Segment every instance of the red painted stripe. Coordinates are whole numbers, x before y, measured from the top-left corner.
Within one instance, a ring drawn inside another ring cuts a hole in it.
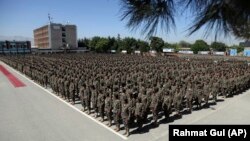
[[[15,87],[22,87],[26,86],[26,85],[11,73],[4,67],[1,65],[0,66],[0,70],[9,80]]]

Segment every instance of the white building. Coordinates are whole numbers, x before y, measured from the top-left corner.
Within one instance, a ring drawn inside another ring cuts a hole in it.
[[[74,25],[65,25],[53,23],[51,23],[49,24],[36,29],[33,31],[34,35],[34,43],[38,48],[45,49],[64,49],[66,48],[71,49],[76,48],[78,47],[77,38],[77,27]]]

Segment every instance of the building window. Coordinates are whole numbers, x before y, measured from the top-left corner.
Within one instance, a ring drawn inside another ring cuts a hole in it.
[[[64,33],[62,33],[62,37],[66,37],[66,34]]]
[[[62,27],[62,31],[65,31],[65,27]]]
[[[65,43],[66,43],[66,41],[63,37],[62,42]]]

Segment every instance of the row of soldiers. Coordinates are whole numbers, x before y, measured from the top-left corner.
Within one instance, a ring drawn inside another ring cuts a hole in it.
[[[1,60],[22,72],[45,87],[50,87],[57,95],[74,104],[76,100],[80,99],[84,111],[88,114],[94,113],[95,117],[100,117],[102,122],[106,118],[108,122],[108,126],[112,125],[114,121],[116,131],[120,131],[120,125],[122,122],[126,130],[124,134],[129,135],[129,129],[135,122],[140,130],[144,123],[148,121],[151,114],[153,117],[153,123],[157,126],[160,113],[164,114],[165,118],[169,118],[170,114],[174,111],[180,117],[183,110],[187,110],[191,113],[194,106],[201,109],[202,105],[209,106],[210,97],[216,104],[217,96],[221,95],[225,97],[234,95],[242,92],[250,87],[250,67],[245,60],[212,57],[204,58],[193,56],[171,57],[162,56],[150,57],[127,55],[86,54],[57,54],[55,55],[44,55],[6,56],[1,58]]]

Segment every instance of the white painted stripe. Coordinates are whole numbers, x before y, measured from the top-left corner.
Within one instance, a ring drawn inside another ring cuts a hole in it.
[[[128,138],[121,134],[115,131],[101,122],[97,120],[91,116],[83,112],[74,106],[67,102],[62,99],[48,90],[36,83],[24,75],[22,74],[18,71],[8,65],[1,61],[0,61],[1,63],[9,68],[15,72],[20,75],[24,78],[26,79],[38,87],[42,89],[46,92],[53,96],[54,97],[62,102],[75,110],[81,114],[85,116],[93,121],[107,129],[120,137],[125,140],[129,139]]]

